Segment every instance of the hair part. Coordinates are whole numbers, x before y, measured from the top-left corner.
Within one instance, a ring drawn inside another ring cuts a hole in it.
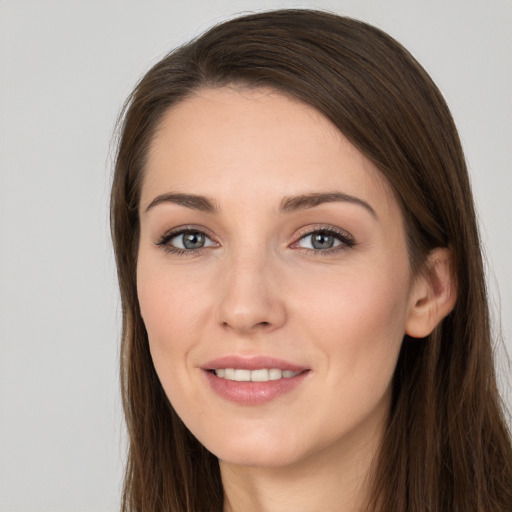
[[[151,359],[148,341],[137,299],[136,270],[139,235],[138,208],[146,158],[153,137],[166,111],[200,89],[225,86],[270,87],[312,106],[332,122],[381,171],[391,185],[404,215],[412,270],[421,273],[429,252],[438,247],[451,248],[459,298],[452,313],[423,341],[405,337],[393,381],[393,403],[381,450],[374,464],[368,510],[404,512],[449,511],[505,512],[512,509],[512,450],[495,379],[486,288],[478,232],[466,164],[456,128],[443,97],[426,72],[402,46],[384,32],[362,22],[315,10],[283,10],[254,14],[224,22],[166,56],[143,77],[128,100],[124,110],[111,198],[111,225],[121,293],[123,321],[121,363],[122,396],[129,437],[129,449],[122,508],[124,512],[160,511],[187,512],[222,511],[223,493],[217,459],[194,438],[175,413],[160,384]]]

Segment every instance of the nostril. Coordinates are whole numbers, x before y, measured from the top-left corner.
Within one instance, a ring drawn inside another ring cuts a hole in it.
[[[269,327],[273,324],[272,323],[267,321],[261,321],[263,322],[258,322],[250,326],[250,323],[248,326],[251,330],[258,329],[264,329]],[[228,328],[232,327],[230,323],[225,321],[221,323],[223,328]]]

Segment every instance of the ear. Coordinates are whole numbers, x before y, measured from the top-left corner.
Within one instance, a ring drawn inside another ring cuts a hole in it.
[[[414,338],[422,338],[428,336],[434,329],[452,310],[456,303],[457,289],[451,251],[447,248],[436,248],[428,255],[426,263],[426,270],[416,277],[411,293],[405,333]]]

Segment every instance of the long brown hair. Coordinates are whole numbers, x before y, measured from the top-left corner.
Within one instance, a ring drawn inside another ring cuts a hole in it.
[[[313,106],[337,126],[349,140],[381,170],[393,188],[405,218],[412,269],[419,273],[429,251],[437,247],[448,247],[452,250],[459,300],[451,314],[425,340],[404,339],[393,382],[393,399],[386,433],[373,469],[369,510],[404,512],[503,512],[512,510],[512,447],[495,381],[488,306],[479,238],[466,164],[456,128],[441,93],[421,66],[400,44],[378,29],[358,21],[323,12],[307,10],[284,10],[247,15],[218,25],[199,38],[167,55],[142,78],[129,98],[124,111],[111,198],[111,222],[121,293],[123,317],[121,371],[123,401],[129,437],[129,453],[126,469],[122,510],[126,512],[177,512],[222,511],[223,495],[217,458],[200,445],[176,415],[161,386],[150,357],[147,336],[137,303],[136,266],[139,228],[137,211],[147,149],[166,109],[202,88],[233,84],[271,87]]]

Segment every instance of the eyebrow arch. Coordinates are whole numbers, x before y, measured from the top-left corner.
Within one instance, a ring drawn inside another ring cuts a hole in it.
[[[327,193],[313,193],[295,196],[288,196],[283,198],[280,204],[279,211],[282,213],[289,213],[314,207],[324,203],[333,202],[347,202],[359,205],[366,209],[375,219],[378,219],[376,212],[368,203],[354,196],[339,192],[329,192]],[[172,203],[189,208],[210,213],[218,213],[219,209],[215,206],[214,202],[205,196],[191,194],[177,193],[166,193],[155,197],[147,207],[146,212],[158,205],[164,203]]]
[[[191,194],[175,193],[167,193],[155,197],[147,207],[146,212],[158,205],[164,203],[172,203],[192,209],[212,213],[218,212],[218,208],[214,204],[212,200],[204,196]]]
[[[355,204],[361,206],[367,210],[374,218],[378,220],[378,217],[374,209],[366,202],[361,199],[341,192],[329,192],[325,193],[316,193],[294,196],[289,196],[282,199],[279,210],[283,213],[289,213],[314,207],[324,203],[333,202],[346,202]]]

